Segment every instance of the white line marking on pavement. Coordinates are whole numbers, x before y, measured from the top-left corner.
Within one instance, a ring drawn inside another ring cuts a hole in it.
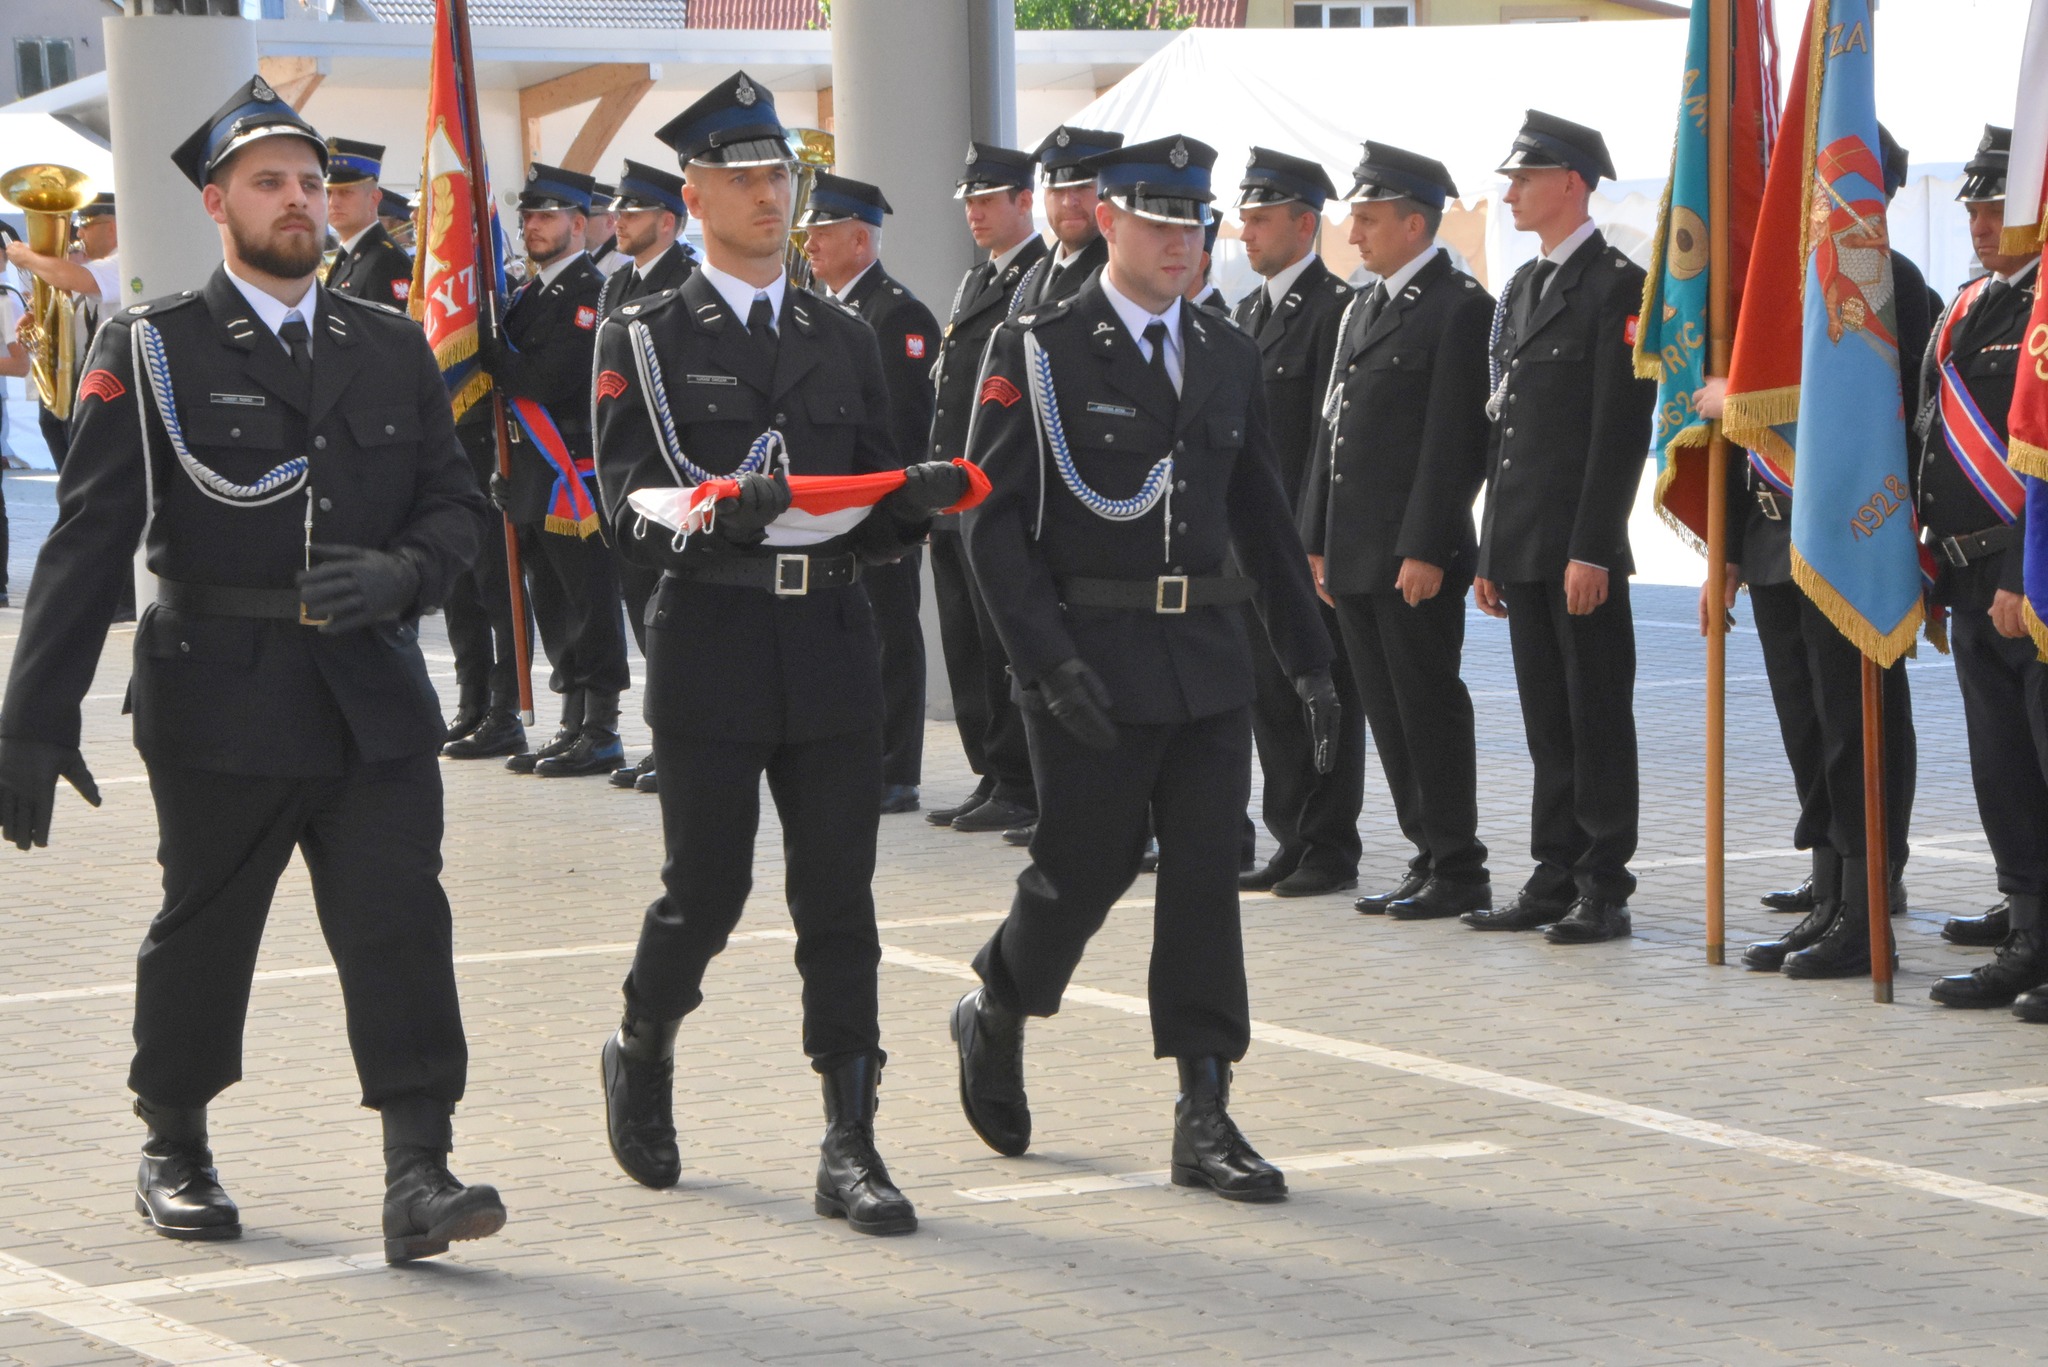
[[[1929,1103],[1959,1108],[1980,1110],[2048,1103],[2048,1086],[2044,1086],[1930,1096],[1926,1099]]]
[[[1453,1159],[1503,1153],[1506,1149],[1484,1142],[1461,1142],[1304,1155],[1272,1160],[1287,1173],[1326,1171],[1348,1167],[1393,1164],[1413,1161]],[[1022,1201],[1048,1196],[1079,1195],[1168,1185],[1168,1171],[1119,1174],[1082,1174],[1021,1184],[962,1190],[955,1193],[978,1203]]]
[[[39,1315],[109,1345],[178,1367],[292,1367],[288,1362],[157,1312],[136,1306],[127,1300],[0,1251],[0,1313]]]
[[[1916,837],[1910,843],[1910,853],[1928,858],[1961,862],[1993,862],[1988,854],[1930,848],[1934,846],[1984,840],[1982,832],[1966,832],[1929,837]],[[1809,857],[1810,852],[1791,848],[1731,853],[1724,855],[1725,862],[1739,862]],[[1706,861],[1703,855],[1658,860],[1636,861],[1629,866],[1633,869],[1646,871],[1656,869],[1703,866]]]
[[[1693,1141],[1862,1178],[2041,1219],[2048,1219],[2048,1196],[1725,1125],[1484,1069],[1254,1020],[1251,1034],[1255,1040],[1467,1087]],[[979,980],[971,966],[927,954],[884,945],[882,962],[963,980]],[[1142,997],[1077,986],[1067,989],[1066,1000],[1142,1017],[1149,1016],[1149,1003]]]

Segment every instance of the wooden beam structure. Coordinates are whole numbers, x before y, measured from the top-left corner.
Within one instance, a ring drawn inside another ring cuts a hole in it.
[[[297,56],[293,57],[263,57],[259,59],[259,69],[263,77],[296,112],[303,112],[305,105],[323,82],[327,73],[325,61],[314,57]]]
[[[621,126],[661,76],[660,66],[646,63],[607,63],[590,65],[519,90],[522,131],[522,178],[525,165],[544,158],[541,119],[593,101],[597,103],[558,164],[567,169],[591,174]]]

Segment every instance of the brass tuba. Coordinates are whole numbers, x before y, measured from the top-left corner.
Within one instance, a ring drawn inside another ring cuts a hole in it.
[[[791,283],[807,288],[813,281],[812,267],[804,251],[807,230],[793,226],[802,220],[818,170],[831,170],[835,162],[835,141],[832,134],[814,129],[784,129],[785,135],[797,160],[795,184],[792,196],[791,228],[785,254],[786,271]]]
[[[32,355],[32,375],[40,402],[58,419],[69,419],[75,396],[78,318],[72,294],[36,276],[32,282],[27,321],[19,337]],[[95,198],[89,178],[81,171],[55,164],[32,164],[15,168],[0,177],[0,197],[25,214],[28,248],[41,255],[63,258],[71,246],[71,216]]]

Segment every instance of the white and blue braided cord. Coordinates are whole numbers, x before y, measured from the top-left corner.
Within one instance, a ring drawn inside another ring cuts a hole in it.
[[[1172,529],[1170,502],[1174,464],[1172,455],[1163,456],[1148,472],[1137,493],[1125,499],[1113,499],[1093,489],[1082,478],[1075,465],[1056,401],[1050,358],[1034,334],[1025,333],[1026,368],[1033,404],[1055,466],[1065,486],[1089,511],[1106,520],[1120,522],[1136,520],[1166,501],[1166,554],[1169,559]]]
[[[630,325],[629,333],[636,347],[636,367],[654,408],[657,420],[656,434],[665,458],[678,478],[693,486],[719,478],[731,478],[761,472],[772,454],[779,455],[782,466],[787,469],[788,459],[781,432],[771,428],[755,439],[745,460],[727,476],[720,476],[707,471],[690,460],[683,450],[673,417],[657,353],[649,331],[643,323]]]
[[[273,468],[251,484],[235,484],[193,456],[186,441],[175,404],[165,345],[155,326],[144,319],[133,324],[132,333],[150,389],[175,456],[183,470],[204,495],[233,506],[258,507],[289,497],[305,484],[311,467],[306,456],[296,457]]]

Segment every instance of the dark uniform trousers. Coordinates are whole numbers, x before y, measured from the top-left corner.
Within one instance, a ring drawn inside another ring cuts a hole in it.
[[[1251,714],[1257,758],[1263,778],[1261,815],[1268,832],[1280,843],[1274,861],[1288,868],[1299,867],[1351,876],[1356,872],[1363,848],[1357,822],[1362,809],[1366,721],[1349,660],[1340,651],[1331,668],[1342,709],[1334,767],[1328,775],[1316,772],[1314,748],[1300,697],[1270,648],[1252,652],[1256,693]],[[1319,602],[1328,634],[1335,640],[1342,630],[1337,613]],[[1257,644],[1261,629],[1254,613],[1247,609],[1247,629]]]
[[[581,537],[550,532],[535,524],[516,528],[531,607],[551,669],[550,689],[560,695],[588,690],[613,694],[624,692],[631,683],[624,645],[622,594],[615,553],[601,536]],[[506,568],[501,557],[493,573],[502,580]],[[501,585],[487,585],[485,592],[503,592]]]
[[[1039,786],[1039,818],[1008,917],[974,962],[995,1001],[1038,1016],[1054,1012],[1087,942],[1137,874],[1150,825],[1160,845],[1150,996],[1156,1056],[1242,1058],[1250,1038],[1236,879],[1249,780],[1252,661],[1268,644],[1247,639],[1243,613],[1221,603],[1197,604],[1180,613],[1067,604],[1062,586],[1101,578],[1151,589],[1161,572],[1214,582],[1238,566],[1255,583],[1267,640],[1290,676],[1327,667],[1334,654],[1318,613],[1292,511],[1277,479],[1253,344],[1233,327],[1189,307],[1179,310],[1184,376],[1179,393],[1145,361],[1098,283],[1089,283],[1070,299],[1028,311],[996,331],[987,371],[1025,392],[1027,327],[1042,343],[1056,377],[1057,403],[1078,477],[1099,493],[1126,497],[1160,450],[1174,451],[1171,557],[1162,562],[1161,508],[1131,521],[1109,522],[1052,475],[1040,516],[1040,445],[1031,407],[990,388],[979,412],[972,455],[991,477],[991,495],[965,518],[969,548],[1008,647]],[[1045,711],[1039,681],[1071,658],[1085,662],[1106,688],[1118,743],[1109,751],[1090,750]]]
[[[499,510],[486,504],[478,517],[479,550],[475,562],[456,579],[444,608],[445,624],[466,703],[484,701],[507,710],[517,710],[518,674],[506,555],[505,520]],[[489,473],[496,469],[495,440],[490,422],[461,423],[455,430],[476,473],[479,490],[488,486]],[[480,695],[481,688],[488,688],[487,698]]]
[[[880,1055],[875,976],[880,954],[871,886],[881,783],[882,658],[871,603],[855,581],[782,597],[763,588],[705,582],[696,576],[785,553],[872,564],[898,560],[925,536],[929,519],[903,520],[884,501],[842,537],[803,547],[765,544],[759,533],[691,535],[678,550],[666,533],[622,537],[624,555],[664,569],[649,609],[643,714],[653,733],[666,849],[662,895],[647,908],[625,994],[630,1012],[657,1020],[677,1020],[701,1004],[705,966],[726,944],[751,889],[761,781],[765,777],[784,832],[785,894],[797,935],[796,961],[804,983],[804,1048],[824,1072],[855,1055]],[[774,424],[786,436],[793,475],[873,474],[902,467],[887,423],[888,392],[874,333],[842,308],[791,285],[783,302],[775,354],[769,358],[701,273],[678,288],[621,305],[603,325],[598,352],[601,372],[619,377],[597,406],[598,463],[605,508],[622,529],[637,522],[627,500],[632,490],[675,485],[634,361],[633,329],[646,327],[688,455],[706,470],[733,471],[764,427]]]
[[[922,548],[914,548],[899,561],[866,568],[861,581],[873,607],[880,644],[885,718],[881,782],[885,784],[917,786],[921,783],[927,668],[924,634],[920,617]]]
[[[287,620],[215,611],[204,595],[226,588],[288,591],[304,561],[308,510],[315,540],[404,552],[420,575],[415,608],[434,606],[473,553],[479,496],[454,438],[442,376],[416,324],[324,290],[318,300],[310,382],[221,270],[200,291],[128,309],[97,332],[65,472],[58,489],[59,518],[42,553],[1,722],[7,736],[76,745],[79,703],[99,662],[109,609],[131,577],[131,552],[146,528],[149,568],[186,598],[149,604],[137,626],[129,698],[157,812],[164,901],[139,952],[131,1087],[159,1106],[201,1106],[239,1078],[250,981],[277,879],[297,849],[311,876],[315,908],[338,970],[364,1104],[455,1103],[463,1093],[466,1053],[450,954],[450,906],[439,884],[443,795],[435,755],[444,722],[410,619],[329,635]],[[293,452],[309,452],[308,489],[264,504],[220,500],[174,459],[160,418],[146,406],[147,453],[134,390],[108,381],[133,374],[134,332],[145,320],[159,332],[191,457],[226,477],[249,481]]]
[[[1951,614],[1950,636],[1967,729],[1972,778],[1981,820],[1996,865],[1998,890],[2006,894],[2048,895],[2048,666],[2041,662],[2031,639],[2002,637],[1990,621],[1988,588],[1981,593],[1962,593]],[[1973,572],[1994,583],[2008,550],[1955,573],[1956,580]]]
[[[968,560],[960,531],[935,527],[931,535],[935,593],[939,600],[949,679],[959,731],[971,770],[992,780],[991,798],[1037,810],[1038,800],[1026,724],[1014,701],[1008,657],[984,595]]]

